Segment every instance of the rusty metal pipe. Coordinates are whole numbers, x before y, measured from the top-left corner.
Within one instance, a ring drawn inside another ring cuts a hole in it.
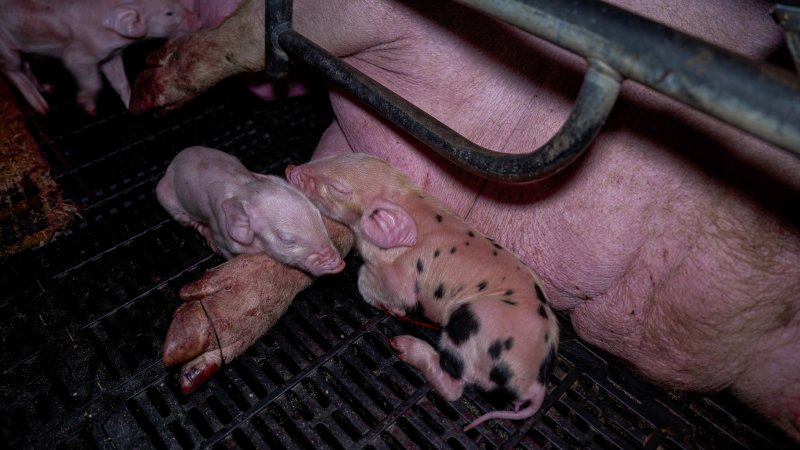
[[[325,76],[374,109],[383,116],[464,169],[483,177],[499,181],[519,183],[539,180],[566,167],[586,149],[605,121],[617,98],[620,88],[620,77],[604,64],[594,61],[590,63],[572,112],[560,130],[543,146],[529,153],[515,154],[496,152],[475,144],[417,107],[329,53],[295,31],[286,31],[278,36],[278,43],[289,55],[322,72]]]
[[[624,77],[632,79],[793,153],[800,154],[800,78],[788,71],[751,60],[606,3],[594,0],[453,0],[513,25],[587,58],[603,61]]]
[[[491,151],[473,143],[421,110],[290,29],[291,0],[264,0],[268,2],[266,36],[268,69],[274,60],[282,68],[286,63],[286,53],[314,67],[388,119],[464,169],[490,179],[508,182],[526,182],[538,180],[563,169],[586,149],[605,121],[618,95],[621,78],[630,78],[791,152],[800,155],[800,80],[787,71],[750,60],[621,9],[596,0],[453,0],[498,18],[587,58],[589,67],[573,111],[561,130],[541,148],[526,153],[508,154]],[[289,12],[270,15],[269,9]]]

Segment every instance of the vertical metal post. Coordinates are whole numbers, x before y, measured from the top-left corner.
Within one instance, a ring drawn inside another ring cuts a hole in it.
[[[268,77],[273,80],[285,77],[288,71],[289,61],[289,57],[279,46],[277,40],[278,35],[287,30],[291,29],[292,9],[292,0],[265,0],[265,71]]]

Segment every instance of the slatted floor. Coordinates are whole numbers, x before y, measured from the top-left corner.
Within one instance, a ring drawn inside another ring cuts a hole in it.
[[[491,406],[482,395],[470,391],[458,402],[444,402],[415,371],[395,358],[386,337],[407,332],[433,340],[434,333],[387,317],[360,301],[355,285],[357,258],[350,256],[346,272],[319,281],[297,298],[286,315],[266,336],[192,395],[184,396],[177,385],[177,371],[164,369],[159,353],[171,315],[179,303],[177,290],[220,262],[194,232],[171,221],[155,200],[154,187],[174,154],[191,145],[206,145],[233,153],[253,170],[280,174],[287,163],[305,162],[332,115],[324,94],[267,103],[252,98],[235,83],[226,83],[175,114],[162,118],[129,116],[109,93],[104,92],[98,117],[86,117],[70,100],[69,92],[50,98],[55,108],[47,119],[30,115],[30,125],[66,198],[80,206],[80,217],[50,244],[0,260],[0,447],[21,448],[446,448],[776,448],[793,445],[726,393],[708,396],[663,391],[632,374],[620,361],[580,341],[562,318],[563,334],[560,357],[551,378],[544,406],[533,418],[521,422],[495,421],[464,434],[460,428]]]

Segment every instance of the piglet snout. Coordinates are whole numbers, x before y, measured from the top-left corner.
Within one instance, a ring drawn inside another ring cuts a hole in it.
[[[326,249],[326,250],[310,254],[306,261],[305,265],[315,276],[319,276],[327,274],[332,274],[337,273],[344,269],[345,264],[339,254],[332,249]]]

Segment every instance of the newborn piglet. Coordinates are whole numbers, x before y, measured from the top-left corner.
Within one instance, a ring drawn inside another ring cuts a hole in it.
[[[425,317],[443,327],[437,350],[421,339],[410,336],[396,336],[390,340],[400,359],[419,369],[428,382],[447,400],[454,401],[461,396],[465,384],[473,384],[483,390],[510,398],[514,403],[514,411],[493,411],[480,417],[467,426],[465,431],[489,419],[502,418],[519,420],[532,416],[541,406],[545,393],[545,385],[556,358],[559,334],[557,321],[534,274],[511,253],[493,240],[482,235],[451,212],[437,200],[426,195],[404,175],[380,159],[367,155],[349,153],[321,159],[299,166],[289,166],[286,171],[288,180],[303,191],[324,214],[351,227],[364,262],[358,280],[359,291],[368,303],[400,316],[410,309],[420,310]]]
[[[300,191],[279,177],[255,173],[246,169],[236,157],[220,151],[203,147],[190,147],[179,153],[169,165],[156,190],[159,202],[175,220],[186,226],[192,226],[200,232],[214,251],[229,259],[239,254],[263,252],[282,263],[303,269],[316,276],[340,272],[345,265],[327,234],[319,211]]]
[[[130,99],[130,88],[124,69],[121,51],[134,42],[154,38],[172,38],[199,29],[200,23],[196,16],[178,1],[172,0],[74,0],[64,1],[42,0],[0,0],[0,68],[9,78],[38,113],[45,114],[50,107],[40,93],[45,87],[40,84],[21,54],[26,53],[61,59],[64,65],[74,77],[78,87],[77,102],[88,114],[95,114],[95,99],[102,86],[101,71],[127,107]]]

